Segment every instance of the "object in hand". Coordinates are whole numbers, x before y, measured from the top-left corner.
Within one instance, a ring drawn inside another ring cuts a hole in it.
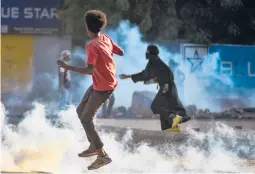
[[[57,63],[59,66],[63,64],[63,60],[58,60]]]
[[[58,60],[57,62],[58,66],[63,67],[61,68],[67,69],[67,64],[62,60]]]
[[[130,77],[129,76],[124,74],[122,74],[118,76],[122,79],[126,79]]]

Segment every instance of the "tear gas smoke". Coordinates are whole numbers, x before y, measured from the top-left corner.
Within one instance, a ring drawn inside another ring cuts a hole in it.
[[[151,147],[144,143],[136,146],[133,153],[126,149],[126,145],[133,139],[132,132],[128,132],[121,142],[115,140],[116,133],[108,133],[100,132],[107,151],[113,160],[111,164],[96,171],[101,173],[120,172],[130,173],[131,172],[185,172],[185,168],[196,169],[200,169],[204,172],[214,172],[218,170],[226,171],[247,172],[255,172],[253,167],[243,163],[241,157],[250,158],[255,158],[255,137],[253,132],[245,132],[238,134],[233,129],[222,124],[214,126],[211,131],[204,133],[198,133],[188,129],[186,133],[190,136],[187,142],[178,146],[172,142],[162,144],[157,147]],[[16,127],[6,124],[6,112],[4,107],[1,102],[1,124],[2,134],[1,149],[1,170],[18,171],[25,171],[38,170],[51,172],[68,173],[79,173],[86,172],[86,168],[93,160],[77,158],[77,154],[89,146],[81,125],[76,114],[74,107],[58,113],[62,127],[53,126],[46,118],[46,105],[35,103],[34,108],[25,114],[25,119]],[[145,51],[148,44],[142,41],[142,37],[137,27],[131,25],[126,21],[122,21],[117,28],[106,31],[111,35],[112,39],[123,47],[125,51],[125,56],[121,57],[115,56],[117,67],[117,75],[124,73],[130,74],[142,71],[146,64],[145,55]],[[180,68],[186,76],[184,84],[184,94],[182,99],[186,105],[191,104],[195,104],[199,107],[203,107],[218,108],[210,99],[214,95],[207,91],[208,82],[213,83],[211,79],[201,80],[201,74],[190,74],[188,65],[183,62],[179,54],[172,54],[168,52],[166,48],[160,47],[160,57],[167,62],[170,57],[180,63]],[[116,105],[130,106],[131,102],[132,93],[136,90],[140,91],[145,90],[156,92],[156,85],[151,85],[135,84],[129,80],[119,80],[119,85],[115,92],[116,100]],[[231,80],[223,78],[214,73],[217,58],[217,54],[208,56],[204,63],[202,71],[204,76],[210,76],[231,87]],[[78,77],[84,79],[80,84],[80,90],[73,91],[83,95],[86,89],[91,82],[91,78]],[[78,57],[86,58],[83,51],[75,49],[72,54]],[[191,142],[198,141],[199,146]],[[181,158],[178,152],[182,152]]]
[[[100,132],[106,150],[113,160],[111,164],[96,171],[100,173],[121,172],[127,173],[134,172],[171,172],[187,172],[187,169],[200,170],[200,172],[232,171],[237,172],[254,172],[254,166],[250,166],[243,158],[251,159],[255,157],[255,138],[253,132],[244,132],[239,134],[229,127],[223,124],[213,125],[211,132],[203,133],[198,133],[188,129],[186,130],[189,138],[182,144],[178,145],[173,142],[166,142],[155,147],[142,142],[134,146],[134,150],[130,151],[126,146],[132,142],[133,136],[132,131],[128,131],[121,141],[116,141],[115,138],[117,134],[113,132],[111,133]],[[68,110],[59,112],[58,115],[62,125],[61,127],[53,126],[46,118],[45,106],[35,103],[33,109],[25,114],[25,119],[16,127],[6,124],[5,115],[5,108],[1,104],[1,126],[2,130],[1,153],[1,171],[43,171],[59,173],[82,173],[87,171],[86,167],[91,163],[94,158],[80,158],[76,155],[87,147],[88,143],[81,125],[76,114],[74,106]]]

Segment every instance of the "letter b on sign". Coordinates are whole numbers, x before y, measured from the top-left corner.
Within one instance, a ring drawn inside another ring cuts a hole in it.
[[[222,61],[220,65],[221,65],[220,68],[220,74],[223,76],[232,76],[232,71],[233,73],[232,68],[232,62],[230,62]]]

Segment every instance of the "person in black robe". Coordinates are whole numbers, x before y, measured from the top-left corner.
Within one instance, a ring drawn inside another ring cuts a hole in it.
[[[179,132],[180,128],[179,123],[186,122],[191,118],[187,114],[179,98],[176,86],[174,82],[174,77],[173,73],[167,65],[158,57],[159,51],[158,47],[154,45],[148,45],[146,53],[146,59],[148,59],[148,63],[146,67],[142,72],[135,74],[131,75],[121,74],[120,77],[122,79],[126,79],[131,78],[134,83],[142,81],[146,84],[158,83],[159,90],[151,105],[152,113],[160,115],[161,127],[162,130],[176,131]]]

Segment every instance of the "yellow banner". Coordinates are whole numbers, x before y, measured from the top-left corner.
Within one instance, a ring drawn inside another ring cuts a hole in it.
[[[25,90],[31,82],[32,75],[32,71],[33,63],[32,65],[33,56],[34,42],[33,44],[34,37],[32,36],[16,35],[1,35],[1,93],[19,92]]]

